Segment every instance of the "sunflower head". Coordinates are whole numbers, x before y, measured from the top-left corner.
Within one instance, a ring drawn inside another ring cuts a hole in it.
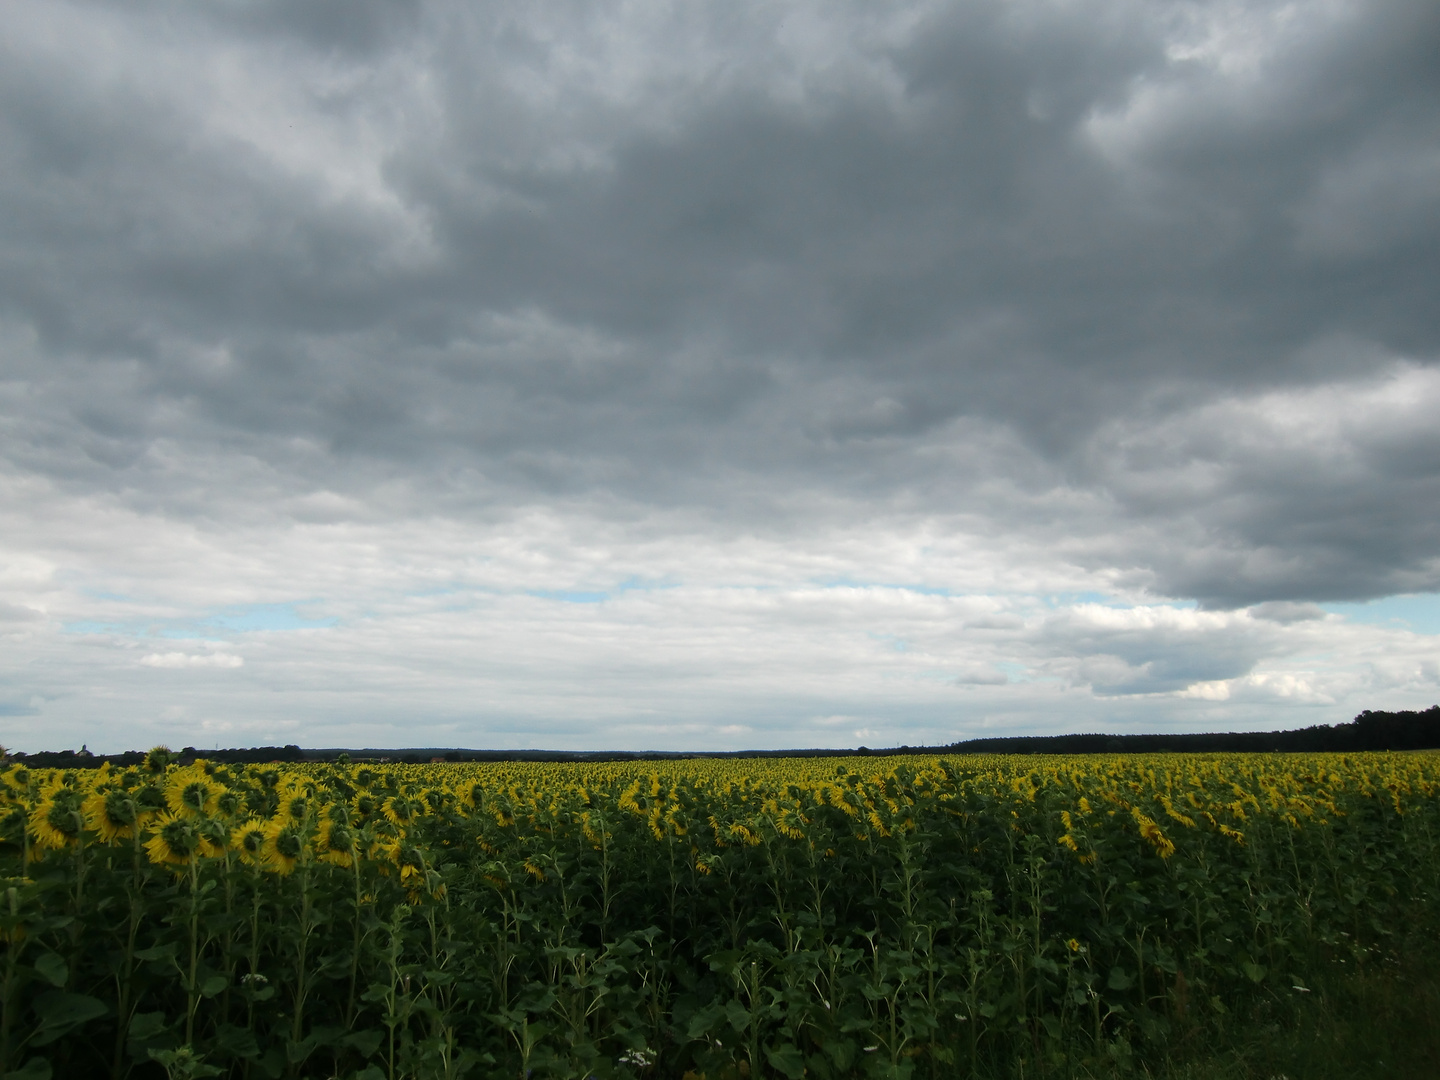
[[[49,794],[36,805],[29,814],[29,830],[38,849],[62,849],[78,842],[84,825],[84,819],[77,793],[68,788],[59,788]]]
[[[166,812],[151,825],[151,838],[144,844],[151,862],[158,865],[177,866],[186,864],[200,851],[200,840],[194,820],[188,817]]]
[[[260,866],[265,863],[266,823],[258,818],[251,818],[238,827],[232,834],[231,845],[244,863],[253,866]]]
[[[213,858],[219,858],[223,856],[230,842],[230,829],[224,821],[217,817],[207,817],[197,820],[196,829],[201,854]]]
[[[130,793],[122,789],[93,792],[82,804],[86,825],[108,843],[133,837],[141,815],[140,810]]]
[[[266,826],[264,845],[262,849],[265,868],[286,876],[293,872],[305,851],[304,836],[299,826],[277,817]]]
[[[192,767],[175,771],[168,779],[165,790],[165,800],[172,814],[187,816],[209,815],[215,812],[223,789],[199,768]]]
[[[175,760],[175,755],[166,747],[162,745],[153,748],[146,754],[142,767],[146,772],[153,774],[163,774],[168,766]]]
[[[281,797],[277,816],[285,821],[298,825],[304,822],[311,809],[310,802],[304,794],[292,793]]]
[[[218,812],[225,817],[234,818],[242,811],[242,801],[239,793],[227,787],[222,790],[217,798],[216,805]]]
[[[382,809],[384,816],[395,825],[402,827],[411,823],[420,814],[424,812],[424,804],[418,800],[402,795],[387,798],[384,802]]]
[[[319,859],[347,868],[352,865],[355,854],[356,841],[353,831],[345,824],[332,819],[323,821],[314,841],[314,849]]]
[[[143,813],[154,814],[165,811],[167,807],[164,791],[157,784],[151,783],[146,783],[133,793],[136,805]]]
[[[400,870],[400,878],[402,883],[412,887],[425,880],[427,867],[423,855],[417,847],[404,847],[397,854],[396,861]]]
[[[398,864],[402,846],[396,841],[372,840],[369,846],[369,857],[378,864],[377,869],[384,874],[389,874],[391,866]]]

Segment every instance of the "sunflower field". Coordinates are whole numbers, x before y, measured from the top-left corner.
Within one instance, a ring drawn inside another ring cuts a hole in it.
[[[53,1077],[551,1077],[828,1078],[1035,1075],[1076,1063],[1112,1062],[1205,1030],[1261,994],[1302,993],[1324,965],[1363,964],[1404,926],[1436,922],[1440,878],[1440,754],[731,759],[611,764],[183,765],[159,748],[139,768],[0,771],[0,938],[4,941],[0,1076],[37,1080]]]

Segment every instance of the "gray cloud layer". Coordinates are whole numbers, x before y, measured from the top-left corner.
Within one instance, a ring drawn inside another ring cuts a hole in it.
[[[794,547],[858,523],[941,521],[1152,597],[1194,599],[1207,609],[1362,598],[1440,589],[1440,72],[1440,9],[1430,0],[1358,2],[818,3],[57,3],[13,4],[0,50],[0,457],[27,497],[98,501],[183,528],[286,528],[437,519],[487,528],[535,506],[568,507],[575,521],[671,522],[672,539],[756,536]],[[1229,676],[1206,660],[1149,667],[1156,688]],[[984,664],[956,676],[967,685],[1002,685]]]

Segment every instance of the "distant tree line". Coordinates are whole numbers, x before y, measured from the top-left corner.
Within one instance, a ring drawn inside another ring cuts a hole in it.
[[[945,750],[958,753],[1055,754],[1186,752],[1339,752],[1416,750],[1440,748],[1440,704],[1421,711],[1388,712],[1365,710],[1349,723],[1337,725],[1317,725],[1301,729],[1264,732],[1145,734],[1081,734],[1031,737],[1002,737],[975,739],[952,744]]]
[[[129,751],[112,755],[96,755],[83,746],[81,750],[46,751],[29,754],[18,751],[4,753],[3,758],[38,768],[85,768],[98,767],[107,762],[116,767],[139,766],[147,754],[143,751]],[[247,764],[277,762],[299,762],[307,760],[307,755],[299,745],[271,746],[237,749],[198,749],[186,746],[175,758],[183,765],[199,758],[230,764]]]
[[[397,762],[612,761],[667,760],[702,757],[824,757],[919,754],[1076,754],[1185,752],[1344,752],[1440,749],[1440,704],[1425,710],[1391,712],[1364,710],[1351,723],[1266,732],[1137,734],[1075,734],[1048,736],[1014,736],[973,739],[937,747],[912,747],[714,752],[582,752],[537,750],[495,751],[438,748],[395,750],[303,749],[297,745],[207,750],[186,747],[177,755],[182,764],[198,757],[230,764],[315,761]],[[83,747],[80,751],[12,752],[3,757],[35,767],[86,768],[109,762],[115,766],[139,765],[145,752],[131,751],[114,755],[95,755]]]

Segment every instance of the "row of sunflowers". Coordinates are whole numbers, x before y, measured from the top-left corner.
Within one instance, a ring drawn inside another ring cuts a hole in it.
[[[663,763],[228,766],[179,760],[161,747],[134,769],[0,770],[0,937],[5,943],[0,1074],[38,1080],[54,1076],[418,1077],[489,1076],[946,1076],[961,1068],[1004,1076],[1144,1053],[1218,1023],[1258,995],[1302,991],[1327,965],[1376,963],[1411,926],[1433,925],[1440,883],[1440,754],[702,759]]]

